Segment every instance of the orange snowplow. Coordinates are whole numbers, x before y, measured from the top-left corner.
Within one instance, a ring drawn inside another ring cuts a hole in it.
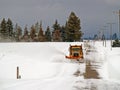
[[[83,59],[83,54],[82,45],[70,45],[69,50],[69,56],[66,56],[66,58],[71,59],[80,60],[78,59]]]

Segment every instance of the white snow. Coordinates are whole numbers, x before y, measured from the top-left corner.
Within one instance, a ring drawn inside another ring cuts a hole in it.
[[[104,45],[103,47],[103,42],[101,41],[98,42],[97,41],[95,45],[94,45],[96,48],[99,54],[99,57],[100,55],[102,59],[100,60],[104,60],[104,62],[101,70],[103,71],[100,73],[103,78],[108,79],[120,81],[120,68],[119,70],[120,66],[119,64],[120,62],[120,48],[118,47],[112,47],[112,49],[110,45],[111,41],[107,41],[106,44],[106,48]]]
[[[69,54],[68,49],[70,44],[76,45],[83,45],[84,53],[85,54],[87,49],[89,49],[90,48],[85,48],[85,44],[82,42],[72,42],[74,43],[66,42],[59,42],[29,43],[0,43],[0,90],[91,90],[90,86],[91,87],[95,89],[93,90],[120,90],[120,72],[119,68],[120,68],[119,62],[120,54],[120,48],[112,48],[112,51],[110,45],[110,41],[107,41],[107,47],[104,47],[102,41],[91,41],[87,43],[92,46],[92,49],[96,51],[88,54],[90,55],[84,55],[84,57],[87,61],[87,59],[99,62],[101,66],[99,67],[101,68],[97,69],[102,79],[98,80],[94,79],[84,79],[83,75],[77,77],[73,74],[79,70],[81,74],[85,73],[85,63],[80,64],[78,63],[72,62],[64,57]],[[16,69],[18,65],[20,69],[20,71],[21,79],[17,80],[16,77]]]

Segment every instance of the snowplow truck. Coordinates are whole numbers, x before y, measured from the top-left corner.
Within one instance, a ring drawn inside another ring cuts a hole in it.
[[[69,56],[66,56],[66,58],[71,59],[77,59],[75,60],[83,59],[83,52],[82,45],[70,45],[69,50]]]

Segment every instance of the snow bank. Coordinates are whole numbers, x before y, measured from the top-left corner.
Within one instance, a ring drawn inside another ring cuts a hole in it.
[[[105,79],[109,79],[109,80],[113,79],[116,80],[120,80],[120,68],[119,70],[120,66],[119,64],[120,62],[120,48],[116,47],[118,48],[111,48],[110,44],[112,43],[109,41],[106,42],[106,46],[107,47],[103,46],[103,41],[96,41],[94,45],[96,49],[99,54],[99,60],[101,58],[102,61],[103,59],[103,65],[100,72],[101,76]]]
[[[20,70],[20,74],[22,79],[35,79],[46,78],[63,75],[64,76],[71,75],[75,72],[76,68],[79,68],[79,65],[70,63],[67,59],[66,61],[65,55],[68,54],[68,49],[70,44],[82,44],[77,42],[71,43],[51,43],[47,42],[45,43],[1,43],[0,46],[0,72],[3,72],[0,74],[0,78],[3,79],[3,78],[8,79],[16,79],[16,67],[19,66]]]
[[[109,78],[117,80],[120,80],[120,48],[113,48],[112,50],[108,55],[109,60],[108,61],[108,66]]]

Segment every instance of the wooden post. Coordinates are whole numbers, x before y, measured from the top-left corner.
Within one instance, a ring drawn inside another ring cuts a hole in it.
[[[19,79],[19,67],[17,65],[17,79]]]
[[[21,77],[19,74],[19,67],[17,65],[17,79],[20,79]]]

